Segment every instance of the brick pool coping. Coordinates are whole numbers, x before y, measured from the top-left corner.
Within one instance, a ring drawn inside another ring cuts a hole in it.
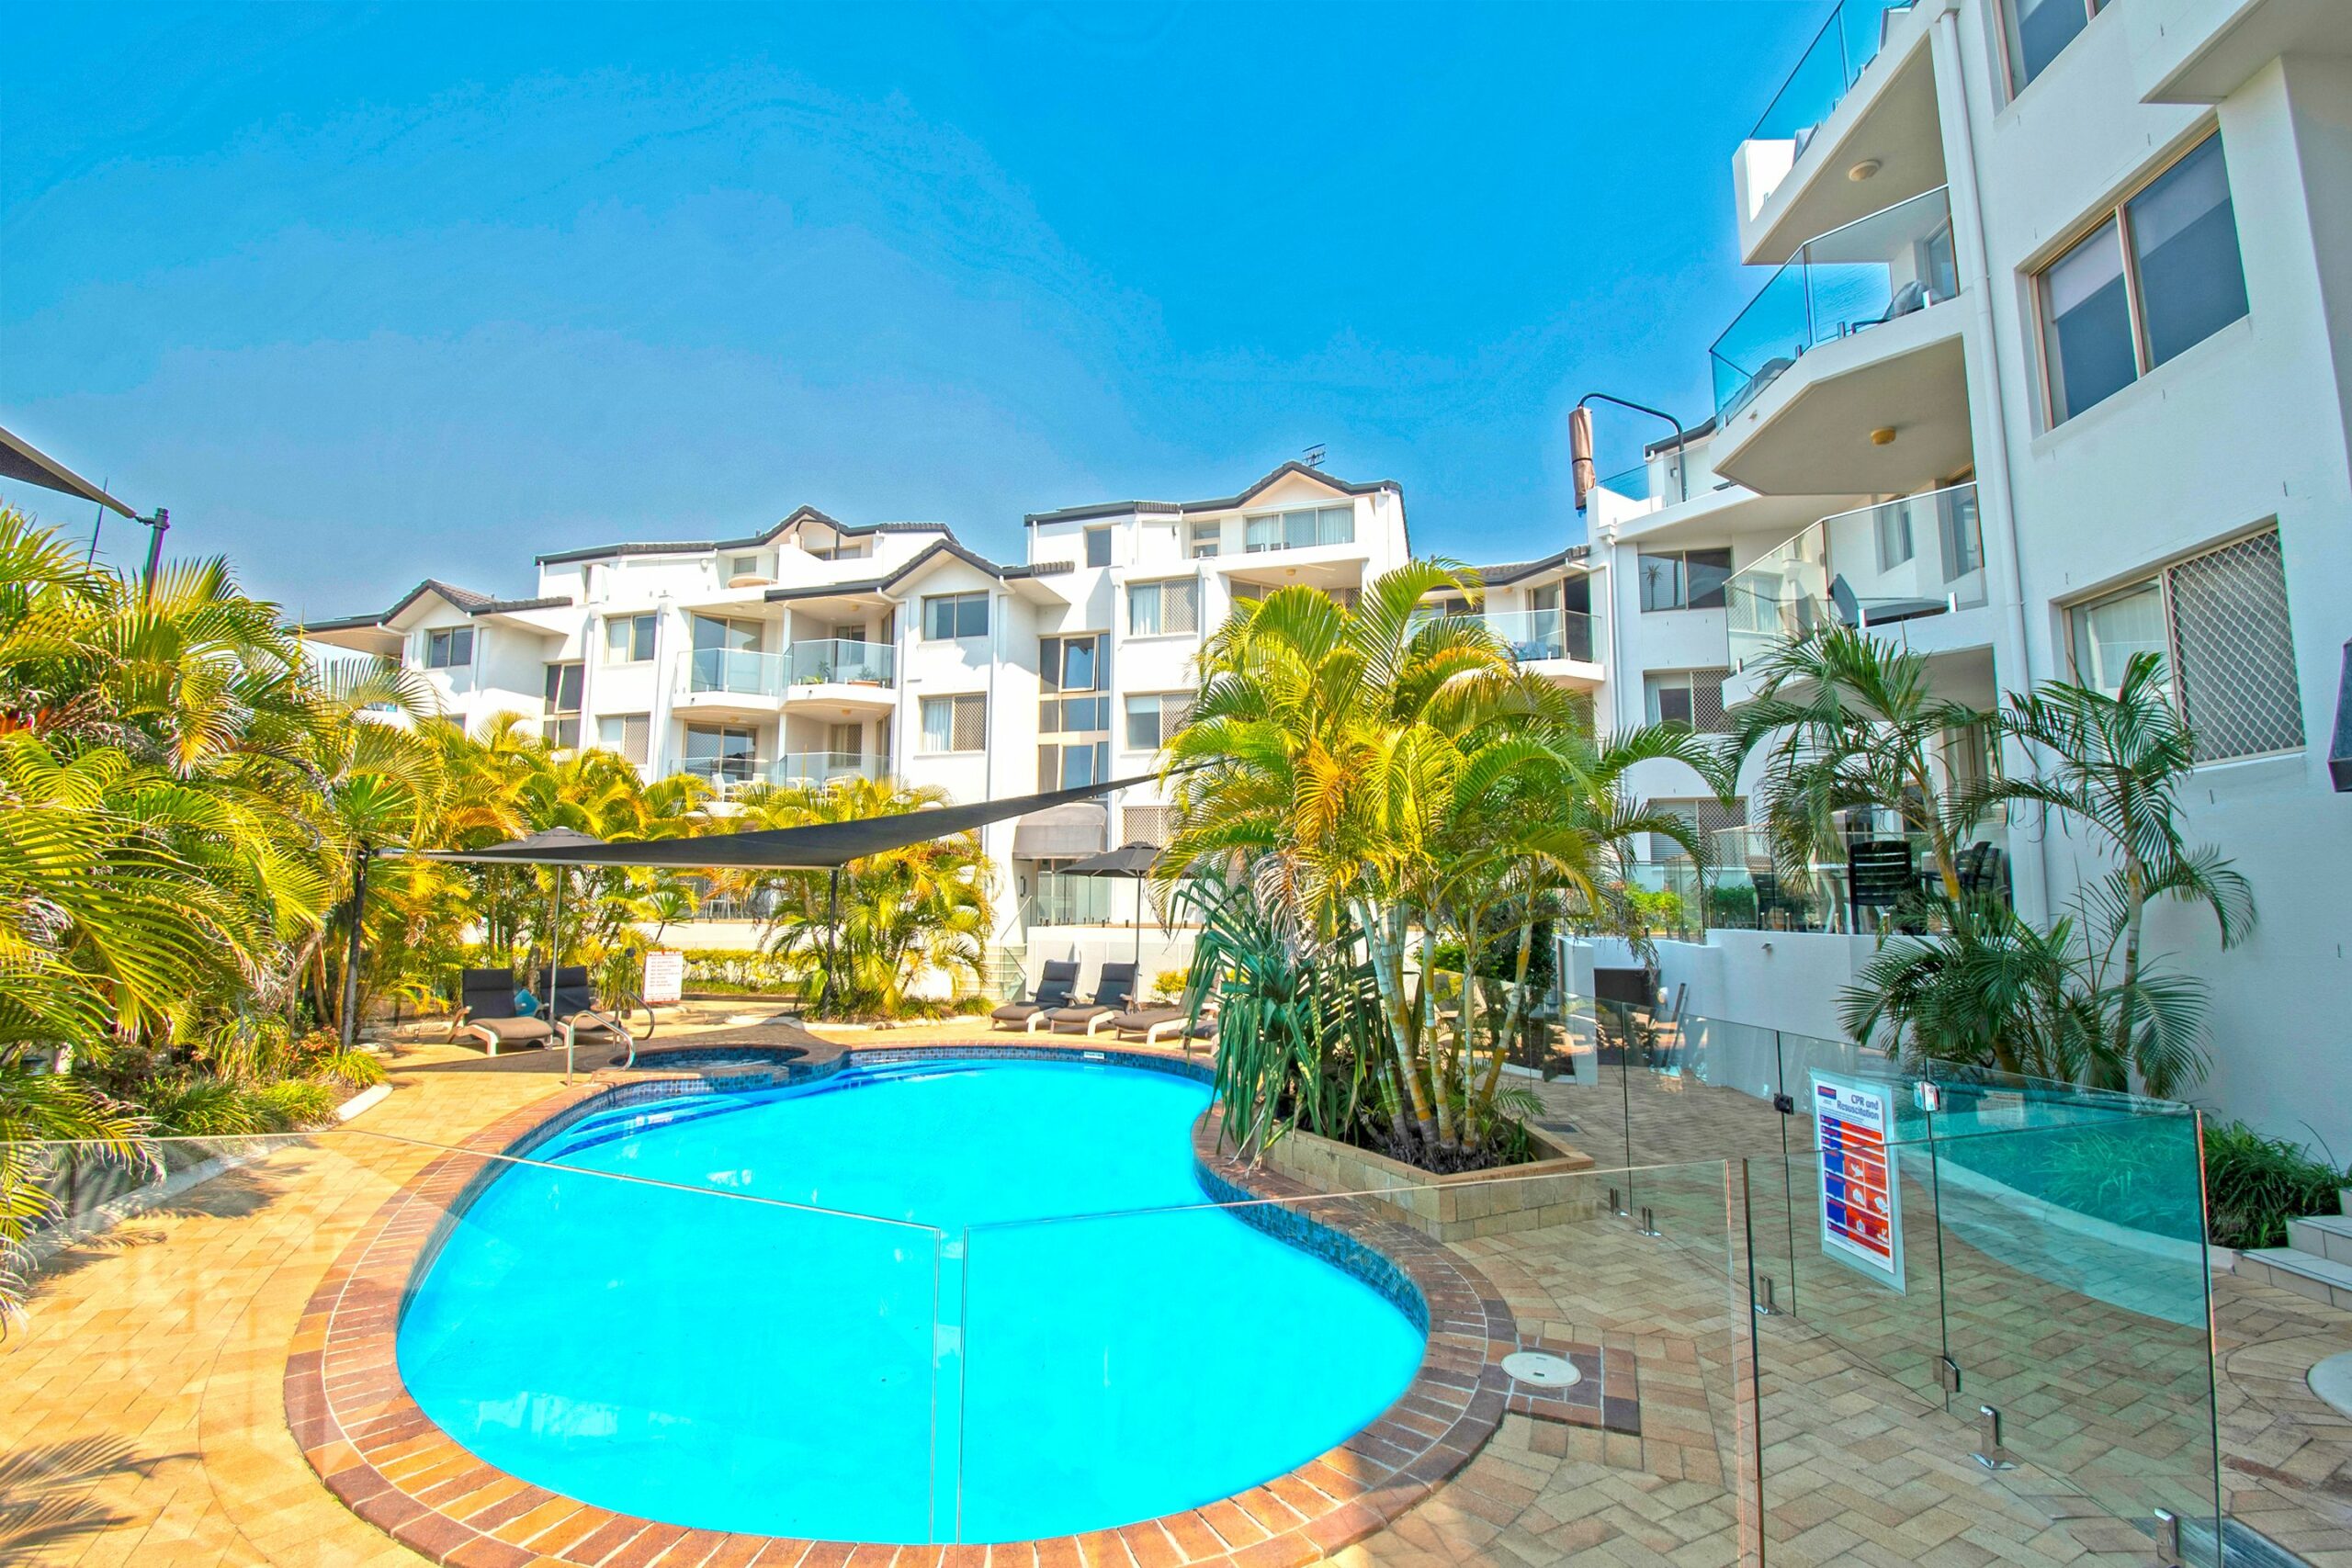
[[[1474,1457],[1499,1426],[1513,1390],[1499,1363],[1521,1340],[1499,1293],[1473,1265],[1430,1237],[1219,1149],[1214,1115],[1204,1115],[1192,1134],[1204,1186],[1222,1199],[1272,1199],[1241,1217],[1381,1287],[1427,1324],[1427,1350],[1411,1383],[1375,1422],[1302,1467],[1216,1502],[1120,1528],[1014,1543],[925,1547],[815,1540],[689,1529],[609,1511],[526,1483],[481,1461],[433,1422],[410,1396],[399,1374],[394,1341],[410,1280],[501,1155],[520,1155],[590,1112],[669,1094],[752,1089],[829,1076],[847,1062],[981,1054],[1046,1059],[1076,1056],[1205,1077],[1197,1062],[1137,1051],[977,1042],[919,1046],[816,1047],[787,1066],[606,1073],[498,1120],[428,1166],[380,1207],[332,1265],[305,1308],[289,1348],[283,1382],[288,1427],[327,1488],[352,1511],[427,1558],[469,1568],[1297,1568],[1372,1535],[1419,1504]]]

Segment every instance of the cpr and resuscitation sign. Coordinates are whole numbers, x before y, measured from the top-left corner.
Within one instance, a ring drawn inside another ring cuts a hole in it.
[[[642,999],[648,1004],[673,1004],[681,1001],[685,964],[683,952],[666,950],[649,950],[645,958]]]
[[[1884,1085],[1814,1072],[1811,1077],[1817,1137],[1821,1236],[1824,1253],[1900,1292],[1905,1291],[1897,1168],[1891,1144],[1892,1112]]]

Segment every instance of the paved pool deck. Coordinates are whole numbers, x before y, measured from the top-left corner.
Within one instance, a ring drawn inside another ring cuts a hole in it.
[[[1736,1563],[1757,1499],[1736,1495],[1742,1453],[1764,1453],[1766,1525],[1772,1562],[1939,1564],[2146,1562],[2148,1541],[2023,1468],[1996,1479],[1969,1458],[1974,1433],[1926,1395],[1897,1389],[1854,1359],[1818,1315],[1763,1320],[1762,1432],[1748,1429],[1732,1392],[1747,1375],[1746,1303],[1730,1288],[1743,1258],[1721,1188],[1690,1174],[1651,1184],[1662,1236],[1644,1238],[1616,1216],[1455,1244],[1507,1303],[1522,1337],[1624,1353],[1639,1367],[1640,1432],[1579,1424],[1556,1408],[1508,1413],[1476,1456],[1412,1511],[1337,1554],[1348,1565]],[[391,1094],[353,1125],[368,1138],[329,1136],[219,1177],[50,1261],[24,1322],[0,1347],[0,1562],[89,1564],[412,1564],[429,1561],[361,1519],[323,1486],[288,1429],[282,1386],[306,1305],[353,1240],[441,1151],[562,1092],[547,1062],[424,1043],[402,1048]],[[2352,1318],[2287,1293],[2223,1275],[2215,1292],[2224,1479],[2236,1512],[2324,1568],[2352,1568],[2352,1425],[2301,1389],[2309,1365],[2352,1344]],[[2100,1378],[2099,1321],[2067,1324],[2060,1303],[2012,1292],[2005,1333],[2062,1329],[2079,1385],[2027,1421],[2161,1465],[2123,1396],[2130,1380]],[[1653,1111],[1676,1139],[1752,1138],[1748,1107],[1682,1097]],[[686,1568],[691,1546],[642,1534],[612,1544],[602,1562]],[[1027,1556],[1016,1568],[1158,1568],[1115,1536],[1067,1564]],[[887,1045],[973,1036],[968,1026],[843,1034],[843,1043]],[[1594,1111],[1549,1085],[1546,1100],[1568,1121]],[[986,1568],[1012,1568],[1021,1553],[998,1550]],[[601,1333],[586,1322],[548,1325],[556,1333]],[[695,1563],[731,1560],[706,1542]],[[1257,1541],[1232,1540],[1238,1563]]]

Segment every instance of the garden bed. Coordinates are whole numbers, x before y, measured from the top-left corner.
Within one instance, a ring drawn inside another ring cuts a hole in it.
[[[1596,1167],[1592,1156],[1532,1128],[1528,1132],[1536,1157],[1520,1164],[1444,1175],[1431,1173],[1378,1153],[1299,1131],[1286,1134],[1263,1153],[1264,1163],[1277,1171],[1328,1192],[1359,1194],[1384,1214],[1442,1243],[1531,1230],[1590,1217],[1599,1212],[1600,1201],[1582,1177]]]

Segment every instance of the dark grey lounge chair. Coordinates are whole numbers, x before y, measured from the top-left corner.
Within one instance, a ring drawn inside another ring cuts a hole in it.
[[[1833,578],[1829,592],[1840,617],[1849,627],[1874,626],[1948,613],[1952,605],[1945,599],[1889,599],[1865,607],[1842,573]]]
[[[1091,1037],[1105,1021],[1134,1005],[1138,966],[1131,961],[1110,961],[1103,963],[1093,998],[1053,1009],[1045,1016],[1053,1032],[1083,1032]]]
[[[1007,1003],[991,1011],[992,1027],[1019,1027],[1032,1032],[1050,1010],[1069,1004],[1080,975],[1080,964],[1074,960],[1046,960],[1042,966],[1036,987],[1027,999]]]
[[[1118,1013],[1102,1021],[1101,1026],[1113,1030],[1122,1041],[1139,1041],[1154,1047],[1170,1039],[1181,1039],[1188,1055],[1193,1040],[1215,1039],[1217,1031],[1216,1013],[1214,1005],[1204,1010],[1199,1021],[1188,1029],[1189,1010],[1182,1006],[1164,1006],[1136,1009]]]
[[[452,1017],[450,1038],[454,1042],[461,1033],[481,1042],[490,1055],[499,1055],[503,1049],[535,1049],[549,1044],[555,1031],[545,1017],[524,1017],[515,1009],[515,976],[511,968],[467,969],[460,974],[459,1006]]]

